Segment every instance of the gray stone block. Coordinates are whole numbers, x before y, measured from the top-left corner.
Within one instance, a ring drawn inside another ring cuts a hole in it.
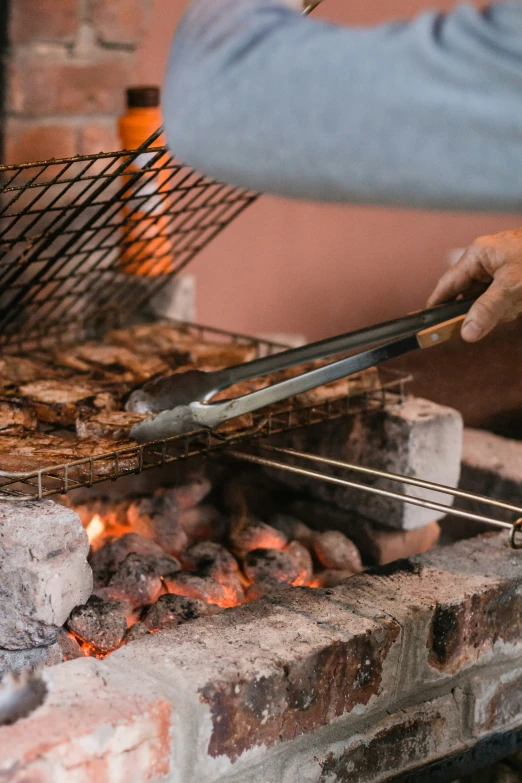
[[[38,647],[26,650],[10,650],[0,649],[0,682],[8,673],[18,674],[24,669],[34,670],[44,666],[48,666],[55,665],[61,662],[63,658],[60,646],[56,643],[48,647]]]
[[[369,411],[295,430],[281,437],[281,442],[295,449],[382,470],[427,480],[455,488],[459,479],[462,448],[463,417],[456,411],[423,399],[408,397],[404,402],[397,402],[395,397],[385,409]],[[387,527],[405,530],[417,529],[441,518],[446,514],[381,496],[279,471],[277,477],[299,489],[307,489],[312,496],[343,509],[356,512]],[[422,498],[452,506],[453,499],[449,495],[421,489],[381,478],[372,479],[357,473],[349,473],[335,469],[330,471],[335,475],[357,481],[363,481],[381,489],[397,492],[409,497]],[[320,470],[320,466],[307,462],[312,469]]]
[[[86,601],[92,590],[92,573],[86,559],[89,549],[87,536],[77,513],[51,501],[0,502],[0,647],[9,650],[25,650],[35,647],[47,646],[55,642],[57,630],[63,625],[72,609]]]
[[[462,467],[460,486],[467,490],[522,506],[522,442],[495,435],[486,431],[466,428],[464,432],[463,444]],[[477,511],[485,511],[484,507],[479,508],[478,504],[472,504]]]

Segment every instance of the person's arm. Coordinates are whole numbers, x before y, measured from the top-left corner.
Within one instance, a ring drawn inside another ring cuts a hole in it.
[[[447,14],[425,13],[410,23],[388,24],[372,28],[347,28],[304,17],[280,0],[192,0],[174,40],[164,91],[164,115],[168,140],[174,152],[197,170],[232,184],[291,197],[328,201],[391,204],[423,207],[516,210],[522,207],[522,2],[500,2],[481,12],[466,4]]]
[[[448,270],[438,283],[428,302],[429,307],[455,298],[460,294],[464,294],[476,284],[487,284],[488,288],[473,305],[464,322],[462,329],[462,337],[469,342],[475,342],[490,332],[499,322],[513,319],[522,313],[522,228],[476,239],[466,250],[455,266]]]

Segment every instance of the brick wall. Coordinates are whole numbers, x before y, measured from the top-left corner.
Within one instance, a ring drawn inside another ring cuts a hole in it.
[[[124,108],[124,91],[134,80],[135,54],[147,28],[151,0],[8,0],[7,40],[8,46],[5,62],[4,162],[14,163],[118,149],[120,145],[116,131],[116,120]]]
[[[509,549],[506,534],[486,535],[354,577],[330,591],[299,588],[127,644],[103,662],[82,658],[47,670],[48,697],[26,720],[0,728],[0,777],[14,783],[91,783],[149,782],[200,783],[383,783],[395,774],[410,773],[414,782],[421,767],[470,750],[478,741],[495,740],[520,728],[522,721],[522,554]]]

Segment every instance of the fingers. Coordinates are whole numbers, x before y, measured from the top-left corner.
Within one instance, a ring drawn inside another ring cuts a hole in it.
[[[487,277],[484,272],[481,262],[481,257],[484,252],[482,248],[471,246],[465,252],[458,262],[442,276],[433,292],[428,300],[428,307],[433,306],[454,299],[460,294],[464,293],[477,281],[484,282]]]
[[[512,308],[511,296],[501,281],[495,280],[486,291],[472,306],[465,320],[461,330],[461,337],[468,342],[475,342],[485,336],[501,321],[510,315]]]

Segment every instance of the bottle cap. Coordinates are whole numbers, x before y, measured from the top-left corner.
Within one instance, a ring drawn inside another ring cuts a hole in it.
[[[127,108],[157,108],[160,104],[160,88],[156,86],[141,86],[127,89]]]

